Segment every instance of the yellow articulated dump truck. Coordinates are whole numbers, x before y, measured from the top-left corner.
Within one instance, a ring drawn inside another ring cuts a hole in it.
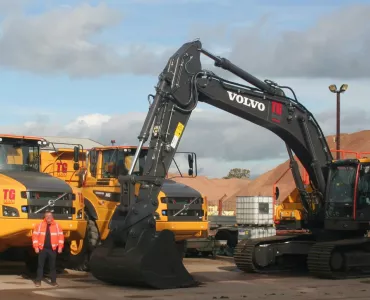
[[[80,270],[88,270],[89,257],[95,247],[108,236],[110,220],[120,200],[121,188],[118,179],[118,175],[127,175],[137,148],[133,146],[105,146],[80,151],[78,158],[81,166],[78,173],[74,162],[78,159],[74,155],[75,151],[70,148],[54,148],[44,149],[41,153],[42,171],[64,180],[72,186],[81,187],[85,203],[85,217],[88,221],[87,231],[84,240],[72,242],[71,249],[70,268]],[[167,179],[163,185],[162,190],[158,196],[158,208],[155,214],[157,231],[168,229],[174,232],[179,251],[184,253],[187,239],[208,237],[207,202],[206,197],[195,190],[185,185],[177,183],[173,180]],[[147,149],[143,149],[132,175],[142,175],[144,163],[146,159]],[[194,162],[196,158],[195,153],[188,154],[190,176],[192,176]]]
[[[50,209],[63,229],[66,240],[66,251],[69,257],[69,241],[83,239],[87,223],[84,219],[84,203],[81,190],[68,184],[64,181],[44,173],[40,171],[40,152],[43,146],[47,146],[47,141],[39,137],[7,135],[0,134],[0,206],[1,210],[0,219],[0,258],[7,259],[24,260],[30,272],[36,271],[37,265],[37,257],[34,253],[32,246],[32,228],[43,219],[45,209]],[[59,260],[57,266],[62,267]],[[61,258],[65,258],[62,254]]]

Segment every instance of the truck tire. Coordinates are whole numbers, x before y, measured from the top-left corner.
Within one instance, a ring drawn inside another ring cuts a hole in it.
[[[227,240],[227,246],[232,249],[235,248],[238,243],[238,232],[236,231],[232,231],[224,230],[225,229],[218,231],[215,236],[215,240]]]
[[[92,252],[98,244],[100,238],[99,235],[98,229],[94,220],[90,219],[88,215],[84,215],[87,221],[87,226],[85,236],[83,240],[83,245],[81,250],[77,255],[70,254],[70,260],[69,258],[68,268],[73,270],[80,271],[89,271],[89,262],[90,256]]]

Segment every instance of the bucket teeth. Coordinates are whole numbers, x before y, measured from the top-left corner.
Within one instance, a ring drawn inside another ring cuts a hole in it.
[[[140,286],[160,289],[183,288],[199,285],[188,272],[182,262],[182,258],[176,246],[173,232],[166,230],[162,230],[155,238],[150,231],[145,231],[138,237],[138,241],[136,245],[128,250],[123,247],[116,246],[112,237],[108,237],[102,244],[96,248],[92,254],[90,262],[91,273],[98,279],[104,282],[116,285],[129,286]]]

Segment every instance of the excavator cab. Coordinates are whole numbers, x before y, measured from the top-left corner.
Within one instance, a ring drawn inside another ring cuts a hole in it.
[[[337,160],[330,164],[329,171],[325,208],[326,218],[326,226],[328,229],[341,230],[345,229],[350,230],[366,229],[370,220],[370,162],[364,161],[360,159],[347,159],[343,160]]]

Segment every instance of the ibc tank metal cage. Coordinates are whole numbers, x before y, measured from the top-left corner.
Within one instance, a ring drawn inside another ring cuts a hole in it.
[[[265,196],[241,196],[236,198],[236,220],[238,225],[257,226],[273,226],[273,198]]]

